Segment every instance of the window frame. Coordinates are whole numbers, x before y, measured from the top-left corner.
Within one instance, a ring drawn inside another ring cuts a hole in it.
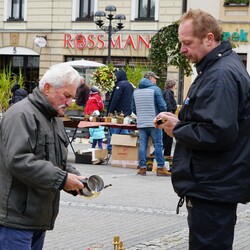
[[[7,1],[8,6],[7,10],[9,10],[7,15],[8,17],[7,16],[7,21],[23,21],[25,20],[26,4],[26,0],[19,0],[19,3],[17,3],[18,7],[18,17],[14,17],[14,8],[16,3],[14,3],[14,0],[11,0],[9,3],[8,0]]]
[[[81,0],[77,0],[75,5],[76,9],[76,14],[75,21],[94,21],[95,5],[95,0]],[[84,3],[87,1],[88,11],[87,9],[87,14],[84,18],[83,15],[83,9]],[[91,5],[93,10],[93,14],[91,17]]]
[[[150,18],[140,18],[139,15],[139,0],[131,0],[131,21],[150,21],[148,22],[157,21],[159,20],[159,4],[160,0],[154,0],[155,4],[155,6],[154,17]]]
[[[156,1],[154,0],[146,0],[147,2],[147,9],[146,7],[147,11],[146,16],[140,16],[141,10],[143,7],[142,5],[144,0],[138,0],[138,15],[137,19],[142,20],[155,20],[155,12],[153,17],[149,16],[151,15],[151,7],[152,1]]]

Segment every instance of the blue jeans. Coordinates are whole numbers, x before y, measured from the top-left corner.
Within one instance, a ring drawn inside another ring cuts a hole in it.
[[[147,156],[147,152],[148,140],[150,136],[151,136],[153,144],[155,151],[154,150],[155,159],[157,162],[157,167],[162,168],[164,167],[164,159],[162,151],[163,150],[162,135],[162,131],[159,129],[151,127],[147,127],[149,128],[139,128],[139,167],[144,168],[146,168]]]
[[[109,128],[108,136],[107,145],[107,150],[110,151],[112,150],[112,145],[110,143],[112,134],[123,134],[128,135],[130,132],[131,131],[127,129],[117,128]]]
[[[42,250],[44,242],[45,236],[45,231],[31,230],[17,229],[0,226],[0,249],[9,250]]]

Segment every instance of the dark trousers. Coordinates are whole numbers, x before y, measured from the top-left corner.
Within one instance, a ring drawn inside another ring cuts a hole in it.
[[[167,135],[163,129],[163,142],[164,156],[169,156],[171,155],[171,151],[173,142],[173,138]]]
[[[234,230],[236,222],[237,217],[236,216],[237,204],[229,203],[225,203],[213,202],[205,200],[195,198],[191,197],[187,197],[186,202],[188,213],[189,237],[189,250],[232,250],[233,241],[234,237]]]

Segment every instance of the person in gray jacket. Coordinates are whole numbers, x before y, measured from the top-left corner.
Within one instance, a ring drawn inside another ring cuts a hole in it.
[[[154,153],[157,164],[157,176],[169,176],[170,174],[164,166],[165,164],[163,154],[162,131],[159,129],[154,127],[153,123],[154,119],[157,114],[166,110],[166,103],[162,96],[162,92],[160,88],[156,86],[157,79],[159,78],[155,73],[150,71],[146,73],[139,83],[138,87],[135,91],[133,95],[132,104],[132,110],[137,116],[137,126],[139,130],[139,169],[137,173],[139,175],[146,175],[147,165],[146,167],[147,157],[148,138],[151,137],[155,149]]]
[[[73,192],[77,193],[83,186],[80,180],[84,178],[75,168],[67,163],[67,151],[68,139],[64,129],[63,120],[59,117],[64,116],[65,109],[70,106],[75,95],[77,86],[80,81],[80,76],[70,65],[55,65],[46,72],[39,83],[39,88],[34,89],[32,93],[25,99],[10,107],[3,117],[0,124],[0,235],[0,249],[33,249],[37,250],[42,249],[46,230],[52,230],[58,213],[59,207],[60,191]]]

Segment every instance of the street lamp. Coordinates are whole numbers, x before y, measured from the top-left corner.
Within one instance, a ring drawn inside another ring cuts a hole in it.
[[[103,11],[99,11],[95,12],[95,22],[98,27],[105,32],[108,33],[108,64],[110,64],[111,56],[111,44],[112,34],[124,28],[124,26],[122,22],[122,20],[125,20],[126,18],[124,14],[119,14],[115,15],[114,13],[116,12],[116,8],[114,5],[110,5],[105,8],[105,11],[110,12],[107,14]],[[104,24],[104,20],[105,18],[109,20],[109,23],[106,27]],[[112,27],[112,21],[115,20],[117,21],[116,27]]]

